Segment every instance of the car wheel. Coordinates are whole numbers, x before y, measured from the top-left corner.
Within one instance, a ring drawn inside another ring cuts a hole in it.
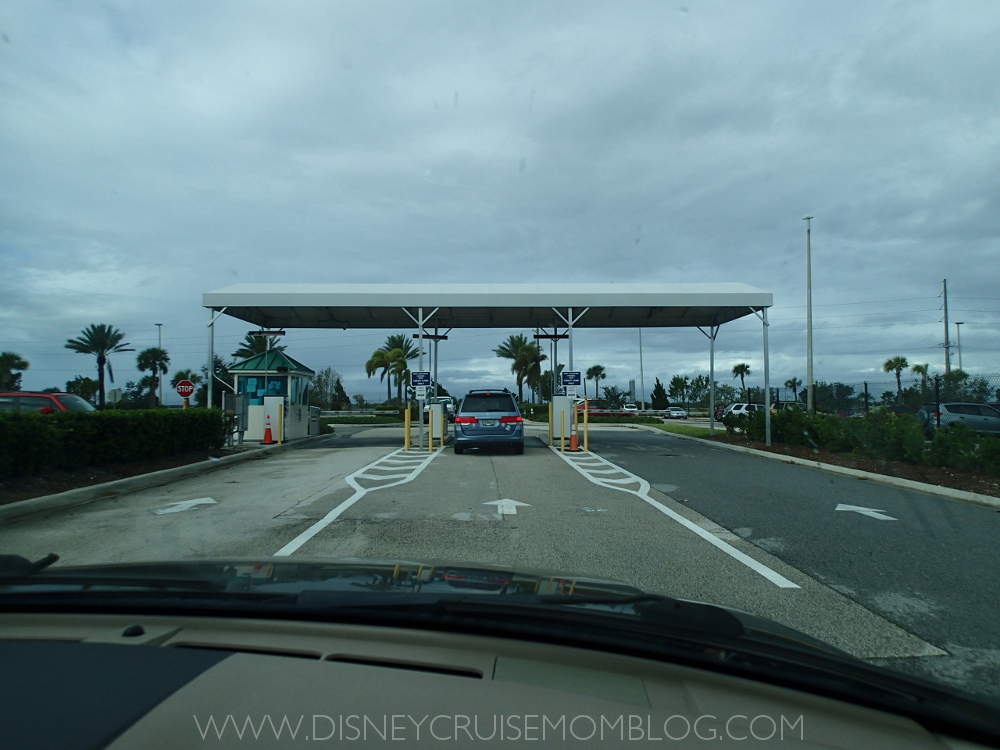
[[[464,447],[460,446],[456,443],[453,448],[456,455],[460,455],[464,453]]]
[[[919,410],[916,415],[918,423],[921,427],[926,427],[930,421],[930,417],[928,413],[924,410]]]
[[[514,455],[523,455],[524,451],[524,444],[520,443],[514,447],[513,451]]]

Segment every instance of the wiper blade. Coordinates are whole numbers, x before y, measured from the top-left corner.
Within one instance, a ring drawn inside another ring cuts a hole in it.
[[[21,578],[30,576],[48,567],[60,559],[58,555],[50,553],[38,561],[33,562],[23,557],[15,555],[0,555],[0,579],[7,578]]]

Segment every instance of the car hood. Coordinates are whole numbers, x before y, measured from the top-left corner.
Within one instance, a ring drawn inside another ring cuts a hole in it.
[[[848,656],[830,645],[784,625],[736,609],[649,593],[619,581],[549,569],[526,568],[435,559],[236,557],[79,566],[57,565],[29,572],[29,561],[5,565],[0,557],[0,605],[6,593],[82,591],[95,592],[198,592],[200,596],[271,595],[298,596],[301,601],[319,601],[361,607],[369,603],[380,605],[476,598],[498,605],[548,607],[569,611],[579,603],[588,613],[601,612],[631,619],[641,615],[644,622],[655,624],[657,617],[649,615],[654,605],[664,612],[673,607],[668,624],[682,629],[735,636],[770,636],[785,642],[834,655]]]

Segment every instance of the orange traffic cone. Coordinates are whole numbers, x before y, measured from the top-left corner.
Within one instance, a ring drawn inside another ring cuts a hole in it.
[[[270,445],[275,444],[272,434],[270,420],[270,415],[267,413],[266,418],[264,436],[262,443],[264,445]]]

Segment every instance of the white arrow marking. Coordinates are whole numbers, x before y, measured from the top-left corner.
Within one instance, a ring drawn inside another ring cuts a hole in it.
[[[892,517],[884,514],[884,511],[857,506],[842,504],[838,504],[835,509],[837,511],[850,511],[881,520],[890,520],[894,521],[898,519]]]
[[[158,515],[187,511],[192,509],[199,505],[217,504],[216,501],[210,497],[205,497],[196,499],[184,501],[172,504],[167,507],[155,510],[154,513]]]
[[[497,513],[504,515],[509,514],[516,515],[517,511],[517,507],[530,507],[530,504],[525,503],[509,499],[503,499],[499,500],[482,503],[488,505],[497,505]]]

